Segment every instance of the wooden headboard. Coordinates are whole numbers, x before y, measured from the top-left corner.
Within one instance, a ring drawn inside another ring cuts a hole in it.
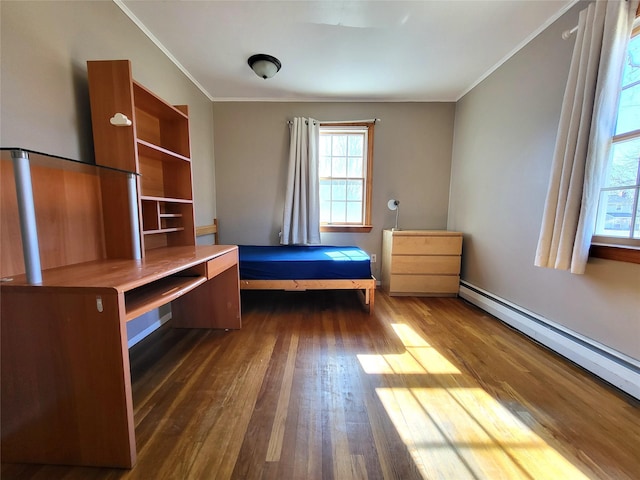
[[[217,218],[213,218],[213,224],[209,225],[202,226],[196,227],[196,237],[201,236],[213,234],[214,236],[214,244],[217,245],[219,244],[218,229],[218,223]]]

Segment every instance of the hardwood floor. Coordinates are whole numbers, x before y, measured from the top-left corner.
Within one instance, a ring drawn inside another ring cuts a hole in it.
[[[473,306],[454,298],[391,298],[378,291],[374,316],[364,312],[354,292],[270,292],[243,291],[243,330],[232,332],[162,328],[133,348],[131,354],[138,460],[134,470],[2,464],[2,479],[405,479],[637,479],[640,475],[640,403],[609,386],[515,332]]]

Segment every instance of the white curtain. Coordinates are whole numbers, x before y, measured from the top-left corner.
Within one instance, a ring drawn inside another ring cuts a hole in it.
[[[290,142],[288,179],[283,216],[283,225],[280,244],[320,244],[319,197],[319,178],[318,174],[319,152],[319,122],[310,118],[295,117],[291,123],[290,130],[291,135]]]
[[[604,175],[612,136],[614,131],[618,97],[626,50],[639,0],[593,2],[586,10],[580,12],[578,28],[560,119],[552,168],[536,255],[534,265],[571,271],[578,274],[584,273],[595,224],[599,192]]]

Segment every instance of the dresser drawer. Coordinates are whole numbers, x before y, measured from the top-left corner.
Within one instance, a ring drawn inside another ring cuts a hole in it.
[[[413,255],[395,255],[392,257],[391,270],[391,274],[443,274],[458,275],[460,270],[461,257],[457,255],[435,255],[431,256]]]
[[[390,296],[398,293],[407,295],[414,294],[431,294],[435,295],[446,294],[456,295],[459,290],[459,275],[396,275],[392,274],[391,277],[389,292]]]
[[[399,235],[393,237],[392,251],[394,255],[460,255],[462,244],[462,236],[420,236],[416,235],[410,236],[405,236]]]

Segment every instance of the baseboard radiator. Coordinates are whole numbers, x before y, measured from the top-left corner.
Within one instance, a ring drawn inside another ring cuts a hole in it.
[[[541,344],[578,365],[635,398],[640,400],[640,362],[593,340],[583,336],[549,320],[526,310],[489,292],[483,290],[467,282],[461,281],[459,296],[496,317],[505,323]]]

